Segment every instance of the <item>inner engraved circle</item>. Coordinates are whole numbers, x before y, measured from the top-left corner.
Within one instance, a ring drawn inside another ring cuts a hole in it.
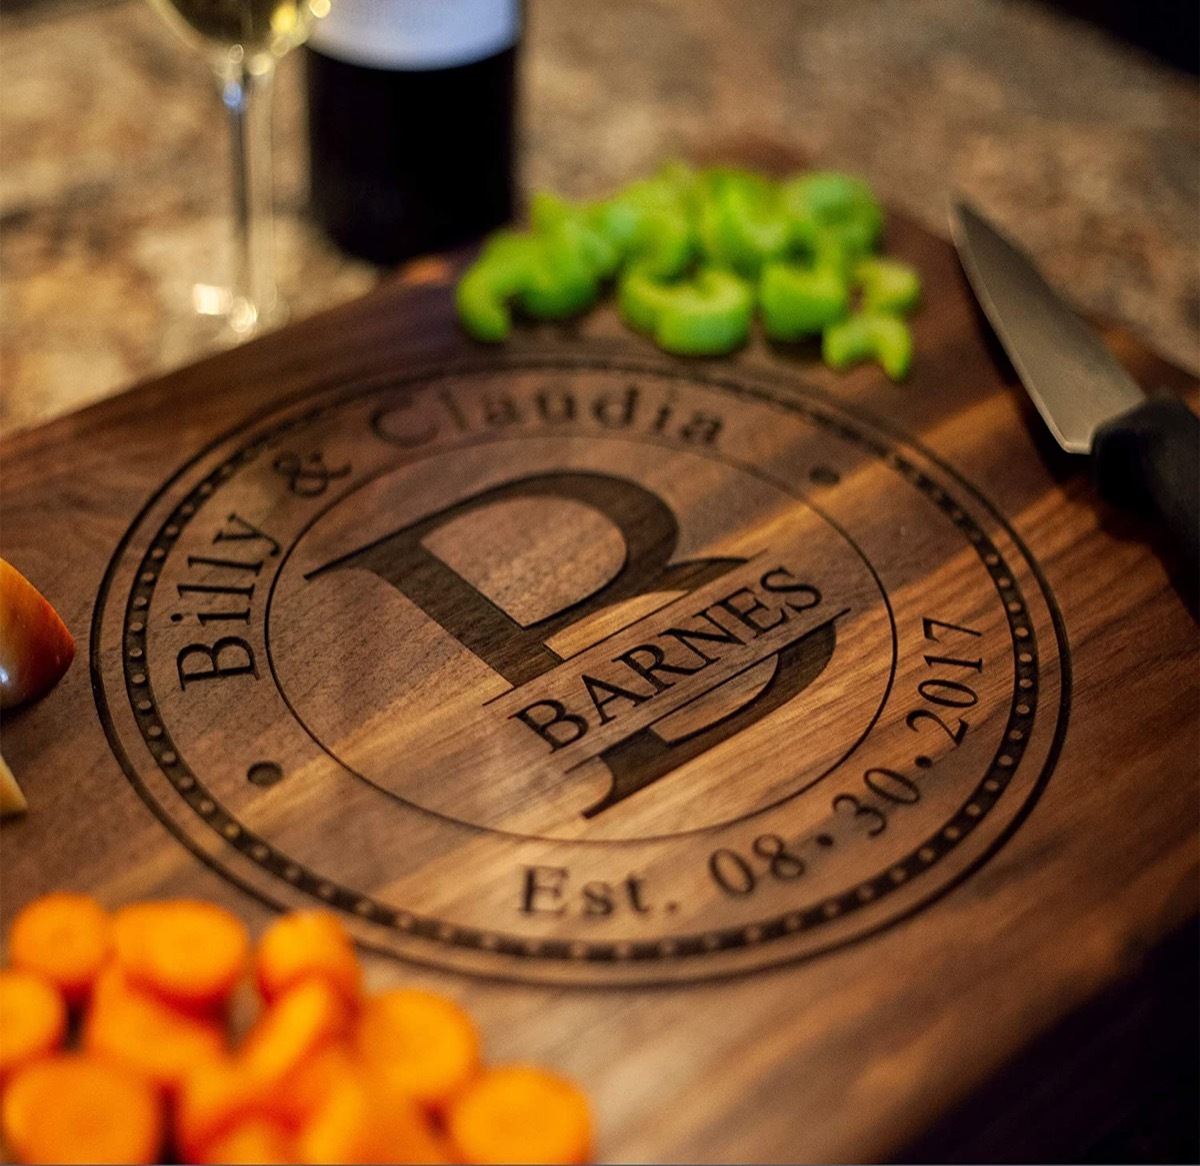
[[[804,793],[843,765],[867,739],[889,699],[896,669],[897,635],[891,605],[881,580],[859,545],[843,527],[801,493],[771,475],[728,457],[721,457],[702,450],[688,450],[761,479],[805,505],[839,535],[871,575],[887,614],[891,637],[888,676],[879,701],[860,733],[831,764],[784,796],[744,812],[688,829],[676,829],[667,834],[649,834],[618,838],[570,838],[573,845],[588,847],[608,847],[643,843],[712,832],[760,815]],[[409,459],[368,474],[348,491],[315,512],[301,528],[279,562],[268,592],[264,616],[267,657],[273,680],[291,715],[320,749],[342,769],[388,797],[424,813],[461,825],[525,840],[559,842],[558,836],[508,829],[449,814],[411,800],[382,785],[349,763],[314,730],[289,694],[278,672],[270,629],[277,588],[292,555],[311,529],[358,491],[400,469],[405,469],[424,459]],[[523,435],[489,435],[480,445],[509,440],[521,440]],[[572,435],[578,431],[562,425],[556,432]],[[642,434],[613,440],[645,440]],[[595,440],[608,439],[608,434],[587,434]],[[434,450],[429,456],[440,456],[447,451]]]

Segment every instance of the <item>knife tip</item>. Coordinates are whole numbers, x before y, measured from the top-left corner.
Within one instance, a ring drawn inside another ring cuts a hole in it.
[[[961,254],[965,225],[966,216],[972,213],[972,209],[966,199],[957,194],[952,194],[947,197],[946,204],[946,217],[951,239]]]
[[[972,220],[978,221],[981,217],[975,207],[966,197],[958,194],[951,194],[947,200],[947,216],[952,231],[956,234],[961,230],[967,221]]]

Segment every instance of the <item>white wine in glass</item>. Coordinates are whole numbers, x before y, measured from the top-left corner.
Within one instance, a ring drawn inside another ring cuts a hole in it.
[[[223,316],[232,340],[247,338],[280,320],[284,313],[275,282],[271,144],[271,91],[276,61],[307,38],[313,21],[328,13],[331,0],[150,0],[173,30],[208,59],[216,77],[222,101],[229,116],[232,151],[234,225],[234,268],[228,289],[204,288],[207,303],[197,298],[196,308],[205,314]]]

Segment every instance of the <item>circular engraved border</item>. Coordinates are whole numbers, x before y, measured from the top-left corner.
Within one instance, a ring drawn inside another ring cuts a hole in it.
[[[1024,802],[988,848],[956,876],[902,912],[864,931],[801,954],[749,968],[697,970],[696,980],[739,975],[818,955],[865,939],[920,911],[971,875],[1003,845],[1031,811],[1054,768],[1065,736],[1070,704],[1070,664],[1063,620],[1044,576],[1025,545],[984,495],[916,441],[868,414],[836,401],[811,386],[758,369],[738,368],[747,380],[779,385],[779,389],[759,387],[707,369],[655,364],[626,354],[567,356],[534,351],[426,364],[408,375],[373,378],[342,389],[327,401],[262,431],[219,464],[177,504],[150,542],[136,570],[122,625],[122,657],[126,694],[141,736],[168,781],[209,829],[270,875],[330,906],[404,934],[483,953],[576,964],[635,963],[700,956],[763,944],[815,929],[879,901],[937,863],[968,838],[1001,798],[1024,754],[1038,707],[1038,648],[1027,604],[1001,552],[965,509],[896,447],[908,444],[973,497],[1003,529],[1031,571],[1052,621],[1061,670],[1060,706],[1046,759]],[[960,530],[987,569],[1004,607],[1012,639],[1015,672],[1012,703],[1001,743],[978,783],[956,813],[905,857],[849,889],[802,909],[759,922],[662,940],[595,943],[577,940],[537,940],[450,924],[391,907],[321,877],[246,829],[218,803],[190,768],[158,715],[145,662],[145,619],[161,565],[186,524],[219,487],[278,437],[368,394],[466,374],[555,368],[640,374],[693,383],[783,408],[876,456],[928,498]],[[146,502],[116,548],[98,590],[90,637],[90,665],[97,708],[111,748],[140,796],[177,839],[226,879],[273,908],[281,905],[232,872],[188,837],[148,790],[119,739],[108,706],[99,660],[102,622],[114,576],[132,538],[152,508],[183,475],[213,451],[280,412],[340,386],[320,385],[278,402],[222,434],[179,468]],[[854,427],[851,420],[896,443],[888,444]],[[651,978],[622,982],[627,986],[659,982]]]

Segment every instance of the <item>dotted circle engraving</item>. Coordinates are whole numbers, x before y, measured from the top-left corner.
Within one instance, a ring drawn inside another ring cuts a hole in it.
[[[954,497],[906,454],[903,447],[919,448],[910,439],[890,440],[884,427],[793,385],[787,394],[740,380],[636,362],[569,360],[551,357],[511,360],[511,368],[614,369],[701,384],[732,395],[766,401],[846,443],[858,446],[916,489],[954,525],[986,570],[1006,618],[1012,645],[1014,680],[1000,746],[956,810],[907,853],[840,892],[794,910],[739,925],[645,941],[598,942],[584,939],[537,939],[456,924],[384,903],[323,875],[245,827],[215,796],[165,722],[146,663],[147,619],[165,561],[203,507],[221,498],[221,490],[281,437],[380,390],[380,385],[347,388],[311,408],[275,424],[247,423],[252,434],[181,497],[148,540],[125,601],[121,639],[125,696],[142,740],[160,770],[196,818],[263,872],[317,901],[369,923],[430,942],[514,959],[597,965],[692,960],[747,947],[767,947],[781,939],[824,929],[888,898],[964,844],[997,805],[1023,760],[1040,706],[1039,638],[1013,568],[971,512],[985,502],[964,482],[962,497]],[[110,696],[97,685],[97,701],[113,747],[131,780],[150,804],[155,804],[116,734],[106,703]],[[1065,724],[1067,687],[1064,683],[1055,741],[1024,813],[1050,773]],[[125,545],[111,563],[97,605],[92,640],[95,659],[107,594]],[[281,779],[276,765],[259,761],[249,779],[266,787]],[[817,463],[810,475],[814,485],[833,486],[839,481],[836,471]],[[491,375],[505,362],[467,362],[456,367],[463,377],[480,370]],[[1053,602],[1041,584],[1053,620],[1065,683],[1066,653]],[[431,373],[388,381],[388,387],[419,386]],[[818,846],[833,846],[828,834],[817,836]],[[915,759],[919,769],[933,764],[923,754]],[[1040,582],[1036,567],[1026,554],[1026,562]],[[155,497],[166,496],[170,482]]]

